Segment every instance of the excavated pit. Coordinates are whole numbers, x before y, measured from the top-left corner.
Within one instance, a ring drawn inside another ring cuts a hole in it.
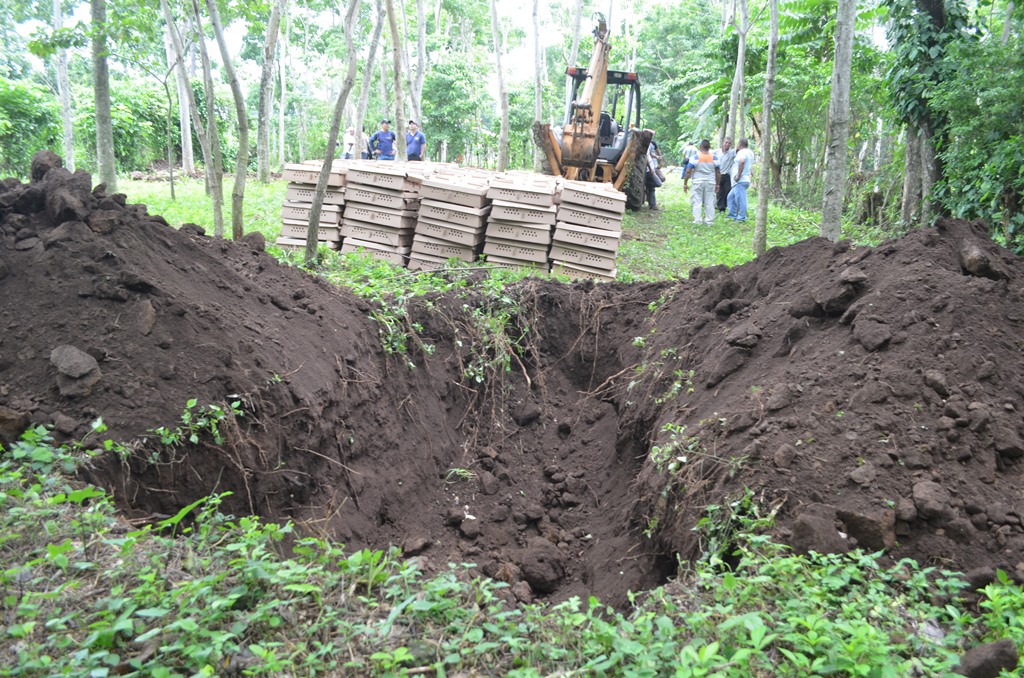
[[[84,474],[111,490],[128,516],[155,520],[209,493],[231,492],[224,510],[294,521],[303,532],[336,537],[351,548],[400,546],[429,572],[453,562],[475,562],[485,574],[508,581],[517,600],[592,595],[622,606],[629,592],[651,588],[673,575],[677,558],[696,558],[706,546],[692,529],[709,505],[724,506],[747,492],[777,510],[776,535],[798,550],[841,551],[856,545],[955,569],[996,566],[1024,575],[1021,324],[1024,320],[1024,262],[988,240],[982,226],[948,221],[869,250],[810,239],[741,267],[697,270],[684,282],[641,285],[522,282],[500,298],[475,286],[413,303],[410,322],[420,325],[405,354],[385,353],[370,303],[272,259],[257,234],[235,244],[168,227],[163,219],[92,186],[88,174],[65,172],[53,154],[37,156],[31,184],[0,183],[0,315],[7,329],[0,339],[0,437],[8,441],[29,423],[51,424],[62,439],[83,438],[101,415],[114,439],[136,442],[131,458],[101,457]],[[161,448],[146,431],[176,424],[190,398],[207,405],[239,401],[245,415],[227,420],[223,439]],[[480,320],[507,316],[502,334]]]

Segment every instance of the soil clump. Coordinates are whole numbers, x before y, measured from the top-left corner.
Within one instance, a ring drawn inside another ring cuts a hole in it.
[[[101,456],[83,473],[113,492],[124,510],[138,519],[158,519],[205,495],[230,491],[224,510],[294,521],[302,531],[332,536],[353,548],[399,546],[429,571],[453,562],[476,562],[484,574],[510,582],[509,595],[520,601],[594,594],[615,605],[673,575],[677,558],[697,558],[709,545],[693,528],[710,506],[727,507],[747,495],[777,510],[776,534],[799,551],[843,551],[857,546],[952,569],[999,568],[1024,577],[1024,386],[1020,337],[1024,314],[1024,262],[989,240],[982,225],[949,220],[871,249],[812,239],[770,253],[742,267],[697,270],[680,282],[636,285],[525,281],[496,298],[479,285],[412,303],[408,353],[387,353],[370,303],[270,257],[257,233],[235,243],[207,237],[194,225],[172,228],[163,219],[63,168],[57,155],[38,154],[28,183],[0,181],[0,400],[0,439],[7,443],[29,424],[48,424],[64,439],[85,438],[97,416],[135,451],[129,457]],[[227,419],[223,439],[162,446],[151,429],[175,425],[190,398],[207,405],[238,401],[244,415]],[[490,331],[480,318],[505,317],[501,333]]]

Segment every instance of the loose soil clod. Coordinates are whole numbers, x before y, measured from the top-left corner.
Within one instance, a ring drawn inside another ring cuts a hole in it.
[[[747,489],[778,510],[777,533],[799,550],[842,550],[856,546],[952,568],[1002,567],[1024,576],[1023,385],[1020,336],[1024,315],[1024,263],[990,241],[980,226],[948,220],[873,249],[853,249],[813,238],[743,266],[694,271],[687,281],[651,285],[523,283],[514,290],[526,350],[507,373],[479,386],[462,375],[468,348],[455,342],[464,304],[483,300],[441,297],[413,311],[436,355],[414,355],[415,370],[384,352],[366,302],[272,259],[256,239],[235,244],[169,228],[165,221],[61,168],[57,156],[38,156],[30,183],[0,182],[0,375],[0,437],[9,440],[26,422],[52,424],[64,436],[81,439],[100,415],[114,438],[131,441],[154,427],[176,423],[188,398],[211,404],[239,398],[247,415],[231,421],[223,445],[207,440],[169,450],[150,445],[127,461],[104,457],[87,473],[139,519],[172,513],[202,495],[231,491],[225,509],[286,520],[357,547],[406,546],[428,568],[475,561],[487,575],[509,581],[517,599],[595,594],[614,605],[672,575],[677,557],[694,558],[705,547],[692,529],[709,505],[727,505]]]

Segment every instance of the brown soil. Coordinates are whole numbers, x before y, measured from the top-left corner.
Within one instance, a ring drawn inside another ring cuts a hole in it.
[[[87,173],[68,174],[51,154],[37,156],[30,185],[7,179],[0,191],[0,436],[8,441],[29,422],[51,424],[62,438],[83,438],[98,415],[111,427],[106,436],[133,442],[137,451],[126,463],[113,456],[100,458],[85,475],[112,490],[127,513],[137,518],[159,518],[209,493],[231,491],[226,510],[294,521],[305,531],[337,537],[352,548],[402,546],[430,571],[452,562],[476,562],[485,574],[507,580],[518,599],[594,594],[613,604],[667,579],[679,558],[697,557],[706,546],[692,529],[709,505],[727,506],[747,489],[778,512],[776,532],[798,550],[841,550],[857,545],[952,568],[1000,566],[1024,575],[1024,500],[1022,479],[1024,262],[989,241],[982,226],[947,220],[874,249],[854,249],[813,238],[737,268],[694,271],[687,281],[651,285],[524,283],[507,292],[516,305],[511,325],[524,333],[522,354],[480,383],[467,376],[477,354],[493,358],[471,310],[500,302],[473,290],[419,302],[412,311],[434,353],[386,354],[367,302],[270,258],[257,234],[237,243],[205,237],[192,227],[174,228],[92,185]],[[146,431],[175,424],[191,397],[206,405],[241,399],[245,415],[230,421],[225,442],[161,448]]]

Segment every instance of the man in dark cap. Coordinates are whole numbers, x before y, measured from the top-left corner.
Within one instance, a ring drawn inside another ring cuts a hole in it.
[[[425,137],[420,130],[416,121],[410,119],[408,130],[406,133],[406,145],[407,157],[409,161],[422,161],[425,149]]]
[[[380,160],[388,160],[393,161],[395,157],[396,134],[390,130],[390,119],[381,119],[381,129],[374,133],[370,140],[370,148],[374,156]]]

